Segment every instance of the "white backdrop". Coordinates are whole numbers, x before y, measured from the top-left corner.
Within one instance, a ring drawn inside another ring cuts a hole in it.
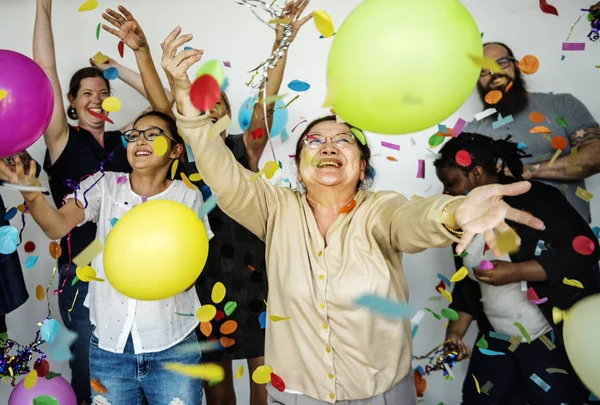
[[[193,46],[204,49],[204,60],[215,59],[231,62],[232,67],[225,71],[230,80],[229,95],[236,118],[239,105],[251,92],[244,84],[250,76],[247,71],[256,66],[269,55],[275,34],[253,17],[250,11],[231,0],[123,0],[121,4],[113,0],[100,0],[100,7],[92,12],[78,13],[77,8],[84,0],[55,0],[53,18],[59,75],[65,93],[71,75],[99,50],[135,69],[133,53],[126,48],[123,61],[118,56],[116,39],[105,32],[96,41],[95,30],[100,18],[101,9],[122,4],[129,8],[140,22],[148,37],[155,61],[160,64],[160,43],[177,24],[194,34]],[[597,85],[600,77],[600,44],[587,43],[586,52],[572,52],[561,62],[561,45],[582,8],[589,6],[590,0],[552,0],[552,4],[558,8],[560,17],[543,14],[539,9],[537,0],[461,0],[472,13],[487,41],[502,41],[512,47],[517,57],[534,53],[542,63],[538,73],[526,79],[530,90],[546,92],[570,92],[583,101],[596,118],[600,120],[600,104]],[[321,106],[325,95],[325,68],[331,39],[320,39],[313,23],[308,23],[291,48],[282,93],[293,93],[284,86],[293,79],[305,80],[313,87],[292,104],[287,129],[291,139],[283,145],[278,137],[274,141],[277,156],[284,164],[283,176],[292,179],[295,175],[289,172],[290,162],[287,156],[294,153],[294,142],[302,127],[291,133],[292,128],[305,117],[309,120],[327,113]],[[427,154],[427,138],[436,131],[432,129],[411,136],[388,137],[367,135],[376,157],[372,160],[377,172],[375,188],[397,190],[409,197],[413,195],[430,196],[440,192],[442,188],[435,176],[431,160],[426,160],[426,179],[416,179],[417,160]],[[11,337],[20,342],[27,342],[34,336],[37,321],[45,318],[45,304],[35,300],[35,285],[48,283],[54,263],[47,252],[48,240],[29,217],[23,240],[36,242],[39,259],[34,268],[23,270],[31,296],[27,303],[7,317]],[[405,257],[405,268],[411,291],[411,306],[417,309],[428,306],[439,312],[445,303],[427,301],[434,293],[438,272],[450,276],[454,270],[449,248]],[[9,49],[31,56],[35,0],[0,0],[0,48]],[[456,380],[452,382],[444,381],[440,374],[429,377],[424,404],[458,404],[466,363],[455,367]],[[116,82],[113,93],[123,102],[123,109],[112,116],[117,126],[128,122],[147,106],[142,97],[122,83]],[[444,324],[428,315],[421,323],[414,346],[415,354],[424,354],[443,340]],[[326,9],[337,27],[360,0],[312,0],[309,9]],[[459,111],[445,122],[450,128],[460,116],[469,121],[481,108],[476,97],[472,97]],[[248,404],[248,381],[246,377],[236,381],[239,405]],[[21,195],[3,189],[2,194],[8,208],[21,204]],[[573,33],[572,41],[586,41],[588,24],[582,20]],[[41,139],[28,151],[42,163],[45,147]],[[379,145],[382,139],[401,144],[399,152],[384,149]],[[587,183],[592,193],[600,196],[600,180],[598,175]],[[9,385],[0,385],[0,403],[6,403],[11,389]],[[600,206],[597,197],[592,204],[595,225],[600,223]],[[53,363],[53,369],[69,378],[68,365]],[[54,296],[51,306],[55,317],[60,318]],[[239,127],[235,118],[230,133],[239,133]],[[28,255],[20,247],[19,252],[23,262]],[[472,329],[467,340],[470,345],[475,337]],[[11,223],[20,229],[18,215]],[[423,15],[424,25],[434,15]],[[397,158],[396,162],[385,159],[389,154]],[[355,57],[360,59],[360,48]]]

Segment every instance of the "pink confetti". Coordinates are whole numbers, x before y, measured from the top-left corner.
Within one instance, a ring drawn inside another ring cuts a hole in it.
[[[127,177],[125,176],[119,176],[117,179],[117,184],[121,185],[127,183]]]
[[[479,265],[478,268],[479,270],[483,270],[485,271],[494,269],[494,266],[490,261],[486,260],[482,260]]]
[[[422,179],[426,178],[425,177],[425,160],[421,159],[419,159],[418,162],[418,169],[416,177]]]
[[[381,141],[381,145],[384,147],[395,150],[400,151],[400,145],[395,144],[386,142],[385,141]]]
[[[455,137],[459,135],[462,131],[464,128],[466,124],[466,121],[461,118],[460,117],[452,130],[452,135]]]
[[[587,256],[593,253],[595,249],[595,245],[593,241],[585,236],[578,236],[573,240],[572,245],[573,249],[578,253],[582,255],[586,255]]]
[[[225,67],[231,68],[231,63],[228,61],[224,61],[223,63]]]
[[[549,298],[545,297],[539,300],[528,300],[534,305],[540,305],[545,303],[549,300],[547,299]]]
[[[304,120],[302,121],[295,126],[292,130],[293,133],[294,131],[297,127],[303,123],[307,122],[307,120]]]
[[[565,51],[584,51],[585,49],[585,42],[575,42],[571,43],[565,42],[562,45],[562,50]]]

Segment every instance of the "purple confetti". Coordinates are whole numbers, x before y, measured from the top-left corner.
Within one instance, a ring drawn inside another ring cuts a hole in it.
[[[418,165],[417,178],[424,179],[425,177],[425,160],[421,159],[418,160]]]
[[[571,43],[565,42],[562,45],[562,50],[565,51],[584,51],[585,49],[586,43],[584,42],[575,42]]]
[[[538,300],[528,300],[534,305],[539,305],[547,302],[549,298],[545,297]]]
[[[231,68],[231,63],[228,61],[224,61],[223,63],[225,67],[230,68]]]
[[[452,130],[452,133],[455,138],[456,137],[461,133],[464,128],[466,124],[466,121],[461,118],[460,117]]]
[[[494,266],[490,261],[486,260],[482,260],[479,265],[478,268],[478,270],[493,270],[494,268]]]
[[[383,141],[381,141],[381,146],[391,149],[395,150],[400,151],[400,145],[395,144]]]
[[[127,183],[127,177],[125,176],[119,176],[117,179],[117,184],[121,185]]]

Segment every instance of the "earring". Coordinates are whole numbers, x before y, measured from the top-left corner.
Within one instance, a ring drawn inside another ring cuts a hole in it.
[[[76,110],[74,107],[70,106],[67,110],[67,116],[73,120],[77,120],[78,119],[78,115]]]

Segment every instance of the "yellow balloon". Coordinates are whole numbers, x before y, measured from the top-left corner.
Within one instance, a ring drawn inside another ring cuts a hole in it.
[[[103,255],[104,269],[108,282],[120,293],[131,298],[142,300],[158,300],[167,298],[182,292],[192,286],[202,271],[208,255],[208,239],[205,227],[195,212],[183,204],[168,200],[152,200],[136,206],[119,219],[107,237]]]
[[[564,321],[563,335],[567,354],[572,365],[579,378],[596,397],[600,397],[600,347],[598,344],[598,338],[600,335],[600,293],[587,297],[578,302],[567,311],[562,311],[558,308],[554,308],[553,313],[555,324]]]

